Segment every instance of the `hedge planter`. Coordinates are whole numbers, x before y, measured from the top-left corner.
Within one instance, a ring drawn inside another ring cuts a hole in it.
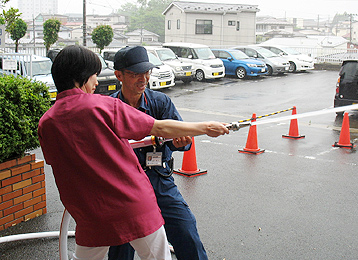
[[[19,223],[28,220],[46,213],[46,198],[45,185],[44,162],[35,158],[35,154],[26,154],[27,151],[31,151],[39,146],[37,131],[38,123],[41,117],[50,108],[50,99],[47,86],[43,83],[34,81],[20,76],[6,75],[0,76],[0,230]]]
[[[45,177],[44,170],[44,161],[35,159],[35,154],[28,154],[23,157],[0,163],[0,230],[3,230],[9,227],[47,213],[46,204]]]

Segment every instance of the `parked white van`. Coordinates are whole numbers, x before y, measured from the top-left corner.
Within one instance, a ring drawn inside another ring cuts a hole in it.
[[[174,74],[171,68],[160,60],[153,54],[149,52],[148,51],[149,62],[150,62],[157,67],[152,69],[152,73],[149,80],[148,87],[148,88],[156,90],[157,89],[167,88],[175,85],[175,80]]]
[[[195,72],[195,77],[198,81],[202,81],[206,79],[216,79],[221,78],[225,76],[225,68],[221,59],[216,58],[209,47],[205,45],[200,44],[177,42],[171,42],[169,43],[164,43],[163,47],[169,48],[178,56],[180,60],[193,64],[193,68]]]
[[[49,92],[52,103],[56,100],[57,90],[54,83],[51,72],[52,62],[50,58],[30,54],[12,53],[0,53],[0,74],[14,74],[15,76],[19,75],[31,79],[45,83],[49,88]],[[8,63],[10,65],[4,65]],[[5,67],[10,66],[7,68]]]
[[[181,80],[185,83],[190,83],[192,80],[194,75],[193,68],[192,64],[190,63],[184,62],[180,60],[179,59],[171,49],[155,46],[145,46],[148,52],[152,53],[157,57],[165,64],[171,67],[173,71],[176,80]]]

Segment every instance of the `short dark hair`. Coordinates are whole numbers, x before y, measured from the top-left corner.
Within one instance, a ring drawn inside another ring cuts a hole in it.
[[[75,88],[75,81],[81,86],[86,83],[91,76],[97,74],[101,73],[102,65],[98,55],[84,47],[77,45],[72,45],[66,47],[59,52],[54,61],[51,70],[53,79],[55,83],[58,93],[59,93],[65,90]]]

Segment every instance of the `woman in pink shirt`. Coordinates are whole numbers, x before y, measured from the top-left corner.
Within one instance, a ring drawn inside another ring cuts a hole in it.
[[[56,56],[52,68],[52,75],[58,91],[57,101],[40,119],[38,131],[40,142],[46,162],[51,165],[62,203],[76,221],[76,247],[73,259],[103,259],[109,246],[130,242],[142,259],[171,259],[170,253],[163,226],[164,222],[161,216],[152,187],[129,144],[128,139],[138,140],[150,135],[172,138],[184,136],[206,134],[213,137],[228,133],[227,129],[223,124],[216,122],[188,123],[171,120],[157,120],[125,104],[121,100],[92,93],[98,84],[97,77],[101,70],[101,63],[96,54],[81,46],[67,46]],[[152,66],[149,64],[141,64],[141,66]]]

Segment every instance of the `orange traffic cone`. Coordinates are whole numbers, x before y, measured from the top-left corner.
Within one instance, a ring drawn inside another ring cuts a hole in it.
[[[195,146],[194,137],[192,137],[192,141],[191,148],[189,151],[185,151],[183,157],[182,168],[177,170],[174,170],[173,172],[180,175],[187,177],[192,177],[202,175],[207,173],[207,170],[202,170],[198,169],[197,165],[196,156]]]
[[[292,119],[290,123],[289,135],[282,135],[283,138],[298,139],[305,138],[305,136],[299,135],[298,124],[298,120],[296,119]],[[294,106],[293,108],[292,115],[296,115],[296,107]]]
[[[344,115],[342,126],[340,134],[339,142],[335,142],[334,145],[331,146],[335,147],[339,147],[352,149],[356,145],[352,145],[354,144],[350,142],[350,132],[349,127],[350,129],[348,113],[346,112]]]
[[[257,135],[257,130],[256,125],[251,125],[249,130],[247,142],[246,143],[246,147],[242,150],[237,150],[242,153],[256,154],[260,154],[264,152],[266,150],[262,150],[258,148]],[[256,120],[256,115],[255,112],[252,116],[252,118],[251,122],[255,122]]]

